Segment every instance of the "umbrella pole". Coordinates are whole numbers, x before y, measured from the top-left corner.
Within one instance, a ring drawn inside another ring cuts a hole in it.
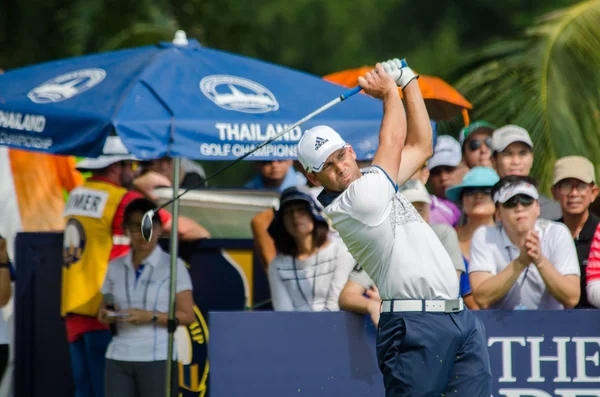
[[[175,308],[176,286],[177,269],[178,247],[178,227],[179,205],[179,199],[172,202],[172,226],[170,240],[170,277],[169,300],[168,325],[168,346],[166,382],[166,397],[172,397],[172,391],[173,359],[174,343],[174,333],[177,327],[175,320]],[[180,158],[176,156],[173,160],[173,197],[177,197],[179,188],[180,168]]]

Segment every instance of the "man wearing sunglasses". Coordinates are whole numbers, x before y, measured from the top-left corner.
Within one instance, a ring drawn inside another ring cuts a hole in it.
[[[498,174],[501,178],[508,175],[529,176],[534,161],[533,144],[528,132],[524,128],[514,125],[506,125],[494,131],[492,138],[493,153],[492,156],[492,163]],[[558,203],[547,197],[540,195],[538,200],[540,207],[540,217],[546,219],[556,221],[562,217],[562,212]]]
[[[538,218],[540,214],[539,194],[532,179],[525,176],[505,176],[492,188],[492,196],[496,206],[496,220],[500,222],[498,225],[479,228],[472,237],[469,274],[474,297],[481,308],[502,309],[542,309],[546,310],[572,308],[579,302],[580,292],[580,270],[574,243],[566,226],[560,223]]]
[[[600,219],[590,212],[589,208],[598,195],[599,189],[595,182],[594,166],[587,158],[579,156],[568,156],[560,159],[555,163],[552,192],[554,197],[559,203],[562,209],[563,217],[558,221],[563,223],[569,228],[576,247],[581,273],[581,299],[575,308],[594,308],[588,301],[586,291],[587,284],[585,275],[590,251],[594,235]]]
[[[491,159],[492,153],[492,135],[496,127],[485,121],[475,121],[462,129],[459,134],[459,142],[462,148],[463,161],[470,169],[476,166],[492,167],[492,163]]]

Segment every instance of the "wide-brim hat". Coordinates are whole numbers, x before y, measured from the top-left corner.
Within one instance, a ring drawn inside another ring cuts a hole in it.
[[[328,218],[324,215],[323,208],[313,197],[307,187],[302,186],[288,188],[282,192],[279,205],[279,208],[276,212],[273,220],[268,228],[268,232],[273,238],[285,232],[285,229],[283,223],[283,210],[288,203],[300,201],[307,203],[312,216],[315,222],[320,222],[329,225]]]
[[[461,184],[451,187],[446,190],[446,198],[456,203],[460,202],[463,190],[466,188],[479,187],[493,187],[500,179],[497,173],[492,168],[477,166],[468,171],[463,178]]]

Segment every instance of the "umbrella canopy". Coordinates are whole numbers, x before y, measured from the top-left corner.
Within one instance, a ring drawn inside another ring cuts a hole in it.
[[[261,61],[203,47],[195,40],[179,44],[168,43],[66,59],[13,70],[0,76],[0,145],[51,153],[93,157],[100,155],[107,136],[116,133],[131,153],[144,160],[166,156],[206,160],[228,160],[240,156],[316,109],[345,92],[340,86],[325,81],[318,77]],[[318,124],[327,124],[340,132],[355,148],[360,159],[371,158],[377,146],[382,112],[381,103],[370,97],[361,94],[332,108],[249,157],[254,160],[296,158],[296,143],[305,129]]]
[[[421,75],[418,80],[419,87],[424,98],[429,115],[432,120],[439,121],[448,120],[462,114],[465,109],[470,110],[473,108],[472,104],[468,101],[456,90],[442,79],[437,77],[431,76]],[[373,67],[364,66],[359,68],[345,70],[323,76],[323,79],[348,87],[353,87],[357,85],[359,76],[363,76],[369,71],[373,69]]]

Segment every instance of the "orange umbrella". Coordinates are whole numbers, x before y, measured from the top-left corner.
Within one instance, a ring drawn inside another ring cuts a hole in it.
[[[458,115],[462,114],[465,119],[465,125],[468,124],[468,116],[467,111],[473,108],[472,104],[468,101],[455,89],[439,77],[420,75],[418,81],[419,87],[423,96],[430,118],[436,121],[448,120],[453,118]],[[362,76],[374,68],[365,66],[358,68],[345,70],[327,75],[322,78],[326,80],[350,88],[358,86],[358,77]],[[399,89],[401,96],[402,91]]]

